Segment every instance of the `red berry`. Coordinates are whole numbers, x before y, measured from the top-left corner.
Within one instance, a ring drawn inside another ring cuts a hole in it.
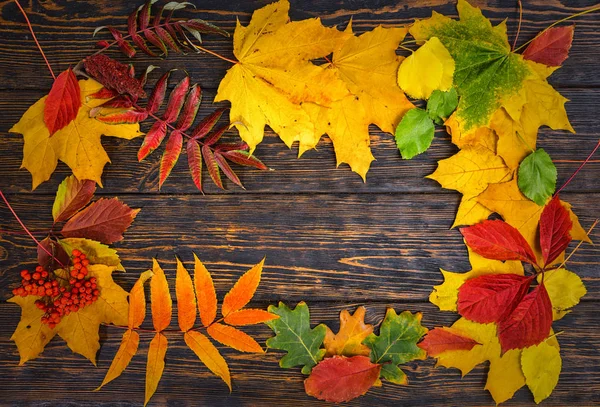
[[[39,272],[35,272],[34,274],[33,272],[33,279],[35,280],[39,280],[41,276]]]
[[[44,270],[41,273],[42,278],[47,278],[48,276],[48,272]]]
[[[43,267],[40,265],[39,264],[36,268],[36,271],[39,272],[43,271]]]
[[[79,250],[75,249],[72,252],[72,256],[77,257],[78,257],[82,254],[81,253]]]
[[[73,260],[72,260],[74,264],[82,262],[80,261],[82,260],[78,257],[74,257]]]
[[[77,276],[77,279],[81,280],[86,276],[82,273],[79,273]]]
[[[23,269],[20,273],[21,277],[23,277],[23,278],[30,273],[29,272],[29,271],[24,269],[24,271]]]
[[[89,263],[89,259],[83,258],[85,259],[81,260],[81,264],[84,266],[88,266],[90,262]]]
[[[82,268],[82,265],[79,263],[75,263],[73,267],[74,267],[74,269],[78,270]]]

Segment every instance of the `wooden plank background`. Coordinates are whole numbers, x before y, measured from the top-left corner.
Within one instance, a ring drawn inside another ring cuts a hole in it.
[[[102,196],[118,196],[133,207],[143,208],[123,242],[116,245],[129,273],[117,275],[117,281],[129,290],[139,273],[150,266],[154,255],[173,278],[175,254],[189,264],[195,251],[213,273],[220,299],[243,271],[267,255],[264,277],[252,305],[263,308],[280,300],[292,305],[301,300],[309,302],[313,324],[324,322],[336,330],[339,311],[366,305],[368,323],[380,323],[386,307],[424,312],[424,324],[430,328],[455,321],[457,314],[440,312],[427,301],[432,285],[441,283],[440,267],[455,271],[468,270],[466,250],[456,230],[449,230],[460,197],[424,177],[435,169],[437,161],[456,152],[445,132],[438,132],[430,151],[410,161],[401,161],[391,135],[373,132],[372,145],[376,158],[366,184],[345,166],[336,169],[331,141],[326,139],[300,159],[270,132],[256,152],[274,171],[240,170],[247,192],[231,186],[223,193],[207,182],[206,197],[195,191],[183,158],[159,193],[158,188],[159,154],[139,164],[135,156],[142,139],[129,142],[104,137],[103,144],[112,160],[104,171]],[[119,344],[120,332],[116,328],[102,327],[97,369],[56,338],[47,347],[43,356],[19,368],[17,350],[10,338],[19,318],[19,308],[0,302],[0,405],[81,405],[142,405],[144,392],[145,354],[150,337],[142,339],[141,350],[123,376],[96,393],[91,392],[101,381]],[[48,92],[52,81],[14,2],[0,1],[0,187],[32,230],[42,230],[51,224],[51,206],[56,187],[70,171],[61,163],[51,180],[30,193],[30,175],[20,168],[22,136],[7,133],[29,105]],[[151,405],[278,405],[323,405],[305,394],[299,369],[279,369],[277,362],[281,354],[269,350],[265,356],[249,355],[222,348],[233,374],[233,392],[207,370],[184,345],[181,338],[173,337],[167,356],[167,367]],[[549,81],[570,100],[566,107],[577,135],[541,128],[538,142],[557,162],[560,183],[567,179],[596,144],[600,133],[597,117],[600,103],[600,14],[593,14],[578,18],[571,56]],[[576,405],[589,406],[600,404],[600,344],[598,303],[600,299],[600,250],[585,244],[571,262],[571,269],[582,276],[589,293],[570,315],[553,325],[561,333],[563,368],[557,388],[544,404],[550,406]],[[127,15],[137,2],[98,0],[21,0],[55,71],[64,70],[92,52],[95,41],[90,35],[95,27],[112,24],[123,28]],[[483,390],[487,366],[479,366],[462,380],[457,369],[435,369],[433,360],[411,362],[405,366],[410,382],[407,387],[387,383],[349,404],[369,406],[494,405],[492,398]],[[292,20],[320,16],[326,24],[346,24],[351,17],[359,33],[381,24],[398,25],[429,16],[432,10],[455,16],[455,4],[446,0],[327,0],[291,1]],[[184,69],[204,88],[203,114],[214,108],[209,103],[229,64],[206,55],[171,55],[165,61],[139,55],[132,61],[139,71],[149,64]],[[18,282],[18,270],[34,265],[35,246],[21,234],[0,234],[0,299],[5,300]],[[598,215],[600,206],[600,158],[592,161],[563,194],[587,229]],[[597,0],[525,0],[521,43],[552,22],[595,5]],[[201,17],[233,32],[236,17],[246,24],[252,12],[269,1],[231,0],[196,0],[197,10],[179,11],[177,15]],[[474,1],[495,24],[508,17],[509,40],[514,36],[518,14],[515,1]],[[232,51],[231,40],[207,37],[204,46],[230,57]],[[0,230],[17,231],[18,225],[4,206],[0,206]],[[534,404],[529,391],[522,388],[506,406]],[[270,336],[270,330],[263,326],[247,330],[262,343]],[[109,54],[125,62],[123,55]],[[591,237],[600,240],[598,230]]]

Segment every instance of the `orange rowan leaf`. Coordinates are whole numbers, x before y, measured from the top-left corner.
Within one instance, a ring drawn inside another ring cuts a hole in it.
[[[132,358],[137,352],[139,344],[139,334],[135,331],[129,329],[124,334],[119,348],[110,366],[102,383],[95,391],[99,390],[106,384],[120,376],[129,364]]]
[[[260,282],[261,274],[265,259],[263,257],[263,260],[248,271],[243,275],[240,278],[229,292],[225,296],[222,306],[222,313],[225,317],[231,313],[239,310],[245,306],[252,298]]]
[[[340,314],[340,329],[336,335],[328,327],[324,342],[324,346],[327,352],[327,356],[337,355],[352,356],[359,355],[368,356],[371,350],[366,346],[362,344],[362,341],[373,332],[373,326],[369,324],[365,324],[364,321],[366,310],[363,306],[357,308],[352,316],[347,310],[343,310]]]
[[[215,320],[217,311],[217,300],[215,291],[213,281],[209,272],[194,253],[195,266],[194,275],[194,282],[196,293],[198,309],[200,315],[201,321],[204,326],[208,326]]]
[[[242,352],[264,353],[264,351],[260,345],[251,337],[245,333],[233,327],[217,323],[215,323],[207,327],[207,331],[210,336],[217,341],[225,345]]]
[[[206,336],[196,331],[189,331],[184,334],[184,339],[189,348],[193,351],[209,370],[222,379],[228,386],[231,392],[231,379],[228,365],[217,349]]]
[[[159,332],[154,337],[149,346],[146,373],[145,399],[144,406],[147,404],[155,392],[157,388],[165,366],[164,360],[168,345],[167,338]]]
[[[246,309],[244,310],[236,311],[231,313],[224,318],[224,322],[231,325],[237,326],[252,325],[266,322],[274,319],[278,319],[279,316],[260,309]]]
[[[153,269],[154,275],[150,283],[151,295],[151,306],[154,329],[159,332],[167,328],[170,324],[172,311],[172,301],[166,277],[163,270],[155,259],[153,259]]]
[[[191,329],[194,325],[196,318],[196,300],[193,286],[191,278],[188,272],[178,258],[177,261],[176,288],[176,292],[178,315],[178,321],[180,329],[185,332]]]
[[[143,323],[146,313],[146,302],[144,290],[144,283],[155,274],[151,270],[147,270],[141,274],[131,290],[129,296],[129,309],[128,328],[137,328]]]

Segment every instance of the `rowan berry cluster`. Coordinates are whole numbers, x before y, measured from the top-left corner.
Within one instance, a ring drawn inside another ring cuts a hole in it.
[[[55,327],[61,320],[65,316],[95,302],[100,294],[97,284],[97,278],[88,276],[88,269],[89,261],[85,255],[75,248],[72,252],[72,266],[69,272],[69,279],[60,283],[56,275],[47,271],[41,266],[36,267],[35,272],[31,273],[26,269],[21,272],[22,281],[20,286],[13,290],[13,294],[24,297],[30,295],[43,297],[35,301],[35,305],[45,313],[40,320],[51,328]]]

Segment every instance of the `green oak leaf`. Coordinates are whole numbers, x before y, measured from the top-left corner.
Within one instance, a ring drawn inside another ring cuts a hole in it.
[[[427,112],[421,109],[413,108],[406,113],[399,124],[396,129],[395,136],[397,146],[401,154],[403,159],[410,159],[417,155],[422,153],[429,148],[434,137],[435,128],[433,123]]]
[[[305,302],[300,302],[293,311],[282,302],[279,302],[278,308],[272,305],[268,307],[269,312],[277,315],[281,318],[267,322],[267,325],[274,331],[276,335],[268,339],[266,343],[269,348],[284,350],[289,353],[280,359],[279,365],[283,368],[289,368],[297,366],[303,366],[302,371],[303,374],[310,374],[312,369],[325,355],[325,349],[320,349],[326,334],[326,326],[321,324],[312,329],[310,327],[310,316],[308,307]]]
[[[398,384],[406,384],[407,381],[406,376],[398,367],[398,365],[417,359],[421,360],[426,358],[426,352],[418,347],[417,343],[428,330],[421,325],[422,313],[413,314],[409,311],[405,311],[398,315],[393,309],[389,308],[381,325],[379,335],[370,334],[362,343],[371,349],[371,362],[379,364],[383,364],[381,372],[381,376],[391,382]]]
[[[125,271],[116,250],[113,249],[106,245],[91,239],[81,238],[67,238],[59,240],[59,242],[70,256],[73,249],[77,249],[86,255],[91,264],[102,264],[115,267],[119,271]]]
[[[477,9],[464,0],[459,0],[457,7],[460,20],[454,20],[433,11],[432,18],[416,21],[409,31],[417,41],[424,41],[436,36],[448,50],[455,61],[454,85],[460,97],[456,115],[465,132],[488,124],[493,113],[501,106],[501,101],[520,91],[524,79],[531,72],[522,56],[512,52],[507,37],[505,21],[496,26],[492,26],[491,22]]]
[[[557,174],[557,170],[550,157],[544,150],[540,148],[530,154],[520,163],[518,171],[518,184],[519,188],[524,195],[540,206],[545,204],[548,198],[552,196],[556,188]]]
[[[442,125],[447,118],[454,112],[458,104],[458,95],[456,89],[453,88],[446,92],[443,92],[439,90],[434,90],[429,98],[426,109],[429,116],[437,125]]]

